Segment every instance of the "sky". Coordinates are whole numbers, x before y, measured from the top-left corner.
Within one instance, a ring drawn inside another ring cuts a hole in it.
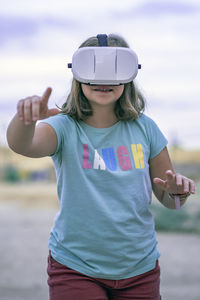
[[[72,55],[83,41],[91,36],[95,36],[99,33],[116,33],[122,35],[137,54],[142,67],[136,79],[137,86],[144,94],[147,104],[146,114],[153,118],[168,139],[170,145],[178,144],[181,148],[200,149],[200,61],[200,39],[199,35],[200,21],[200,0],[122,0],[102,0],[98,1],[88,0],[75,0],[71,1],[63,0],[9,0],[5,1],[0,0],[0,137],[0,145],[6,143],[5,134],[7,126],[15,112],[18,100],[33,95],[41,95],[48,86],[52,86],[53,92],[48,106],[63,105],[70,90],[72,77],[71,70],[67,68],[67,63],[71,61]]]

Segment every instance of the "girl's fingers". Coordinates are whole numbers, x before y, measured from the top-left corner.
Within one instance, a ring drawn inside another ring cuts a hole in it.
[[[45,105],[47,105],[49,98],[52,92],[52,88],[48,87],[45,91],[41,98],[41,102]]]
[[[192,194],[195,194],[195,185],[193,181],[193,180],[190,179],[181,175],[182,174],[175,173],[174,174],[172,170],[167,170],[165,174],[166,174],[166,180],[162,180],[161,178],[155,178],[154,177],[153,182],[162,189],[169,192],[169,193],[178,194],[185,194],[189,192]]]
[[[190,179],[189,186],[189,191],[191,194],[195,194],[195,185],[193,181],[191,180]]]
[[[167,170],[166,173],[166,180],[169,181],[173,181],[174,179],[175,174],[171,171],[173,170]]]
[[[185,179],[182,175],[178,174],[176,174],[176,184],[179,188],[180,187],[183,185],[183,180]]]
[[[24,100],[20,100],[18,103],[17,108],[17,112],[20,120],[23,120],[24,118]]]
[[[41,115],[44,116],[47,114],[48,109],[47,104],[52,91],[52,90],[49,86],[45,91],[42,97],[36,96],[29,97],[25,99],[20,100],[18,103],[17,108],[17,112],[20,120],[24,121],[25,125],[29,125],[32,123],[30,122],[35,122],[40,119]],[[59,113],[56,111],[52,111],[52,115],[53,114]]]
[[[28,99],[24,100],[24,121],[26,125],[27,125],[31,124],[32,118],[32,103],[31,98],[26,98]]]
[[[182,194],[190,192],[190,193],[194,194],[195,192],[195,186],[194,182],[190,179],[181,175],[182,174],[175,173],[174,174],[172,170],[167,170],[166,173],[166,180],[162,180],[161,178],[154,178],[153,181],[156,184],[162,189],[175,194]]]
[[[180,190],[180,194],[181,193],[188,189],[188,185],[187,178],[183,176],[180,174],[176,173],[176,174],[171,171],[172,170],[167,170],[169,171],[166,171],[166,174],[167,186],[171,189],[177,190],[177,194]]]
[[[166,188],[166,181],[161,179],[162,178],[155,178],[154,177],[153,182],[162,189],[165,190]]]
[[[40,114],[40,97],[36,96],[33,96],[32,99],[32,121],[37,122],[35,121],[39,120]]]
[[[157,184],[164,184],[164,180],[161,179],[156,177],[156,178],[153,179],[153,182]]]
[[[190,184],[188,179],[186,178],[184,178],[183,181],[183,189],[184,187],[183,193],[188,193],[190,189],[189,184]]]

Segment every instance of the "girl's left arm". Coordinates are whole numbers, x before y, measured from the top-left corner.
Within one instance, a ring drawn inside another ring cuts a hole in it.
[[[194,182],[190,179],[182,175],[175,172],[172,165],[166,146],[157,156],[150,160],[149,164],[150,166],[150,174],[152,185],[153,191],[156,197],[162,204],[168,208],[175,209],[175,202],[173,198],[177,195],[180,196],[180,205],[182,206],[186,201],[188,195],[195,193],[195,186]]]

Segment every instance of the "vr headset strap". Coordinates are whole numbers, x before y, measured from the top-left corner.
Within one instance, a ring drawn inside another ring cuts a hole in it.
[[[103,47],[108,46],[107,39],[107,35],[105,34],[98,34],[97,37],[99,46]]]

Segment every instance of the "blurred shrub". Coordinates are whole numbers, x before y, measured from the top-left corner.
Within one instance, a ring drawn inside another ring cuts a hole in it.
[[[42,170],[34,171],[36,170],[25,170],[17,168],[15,165],[10,165],[6,164],[4,167],[0,168],[0,181],[5,181],[11,183],[21,182],[38,181],[45,181],[54,182],[56,181],[56,177],[54,168],[52,167]]]
[[[13,183],[21,181],[20,180],[20,175],[18,169],[16,167],[9,165],[5,167],[4,166],[3,173],[3,179],[8,182],[13,182]]]
[[[156,231],[172,232],[191,233],[200,234],[200,211],[198,210],[193,210],[192,214],[186,203],[180,210],[174,210],[168,209],[163,206],[159,204],[152,204],[151,206],[151,210],[153,214],[155,222]]]

